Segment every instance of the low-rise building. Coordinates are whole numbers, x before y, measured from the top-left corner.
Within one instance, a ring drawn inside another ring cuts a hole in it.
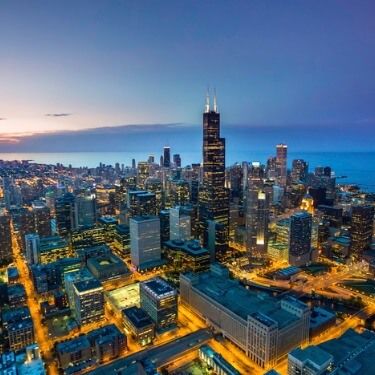
[[[135,306],[128,308],[123,310],[123,320],[125,329],[127,333],[131,334],[138,343],[142,346],[152,343],[155,336],[155,324],[144,310]]]
[[[216,263],[211,266],[210,271],[195,274],[189,273],[180,275],[180,292],[181,302],[191,307],[196,312],[205,319],[207,323],[242,349],[255,363],[264,368],[274,367],[278,359],[294,348],[308,341],[310,310],[307,305],[291,297],[285,297],[280,300],[266,294],[252,291],[245,288],[237,281],[229,278],[229,271],[225,268]]]
[[[95,277],[102,281],[112,279],[119,278],[128,274],[129,274],[129,270],[125,264],[120,258],[113,254],[109,253],[109,254],[89,258],[87,261],[87,267]]]

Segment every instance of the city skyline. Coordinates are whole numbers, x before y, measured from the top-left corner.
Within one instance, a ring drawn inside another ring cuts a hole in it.
[[[181,7],[169,1],[160,4],[120,2],[107,4],[90,1],[55,3],[7,1],[2,4],[0,38],[2,44],[0,106],[0,145],[7,151],[30,151],[28,144],[49,137],[75,136],[77,130],[103,128],[98,130],[88,130],[83,133],[128,134],[129,130],[122,125],[133,124],[146,131],[158,125],[168,129],[171,123],[197,131],[200,117],[199,105],[208,85],[218,90],[219,108],[223,107],[223,124],[228,124],[228,138],[233,128],[255,129],[285,132],[285,138],[294,138],[300,128],[305,129],[304,140],[310,127],[318,126],[332,133],[343,130],[349,134],[341,145],[360,148],[362,142],[368,150],[374,148],[365,140],[372,136],[375,121],[373,68],[375,60],[372,35],[374,30],[371,18],[373,4],[369,1],[354,5],[349,1],[319,1],[307,6],[291,1],[266,5],[262,2],[239,2],[234,6],[219,1],[214,8],[208,3],[190,2]],[[59,146],[71,152],[69,140]],[[170,131],[164,143],[175,136]],[[211,14],[209,25],[205,22],[207,14]],[[355,133],[359,127],[364,136]],[[290,143],[288,139],[278,139],[284,142]],[[39,144],[40,151],[47,151]]]

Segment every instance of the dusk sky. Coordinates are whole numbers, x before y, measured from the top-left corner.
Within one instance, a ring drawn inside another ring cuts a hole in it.
[[[89,128],[135,124],[158,124],[179,123],[199,126],[207,86],[216,87],[223,125],[231,126],[276,128],[288,132],[294,127],[310,129],[314,126],[345,132],[359,136],[357,146],[362,142],[359,132],[363,131],[368,142],[364,147],[372,148],[371,136],[375,135],[375,2],[370,0],[272,1],[119,1],[37,1],[1,0],[0,5],[0,142],[9,151],[9,144],[21,143],[18,133],[73,131]]]

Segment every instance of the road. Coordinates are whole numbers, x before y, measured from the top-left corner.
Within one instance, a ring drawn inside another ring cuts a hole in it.
[[[53,375],[58,373],[58,368],[52,352],[54,342],[49,337],[47,327],[42,322],[42,316],[37,299],[36,298],[37,294],[31,279],[29,276],[29,271],[20,249],[13,226],[12,224],[11,230],[14,261],[20,275],[20,278],[19,282],[24,285],[27,297],[27,304],[30,310],[30,311],[34,326],[34,335],[41,351],[42,356],[46,364],[47,373]]]

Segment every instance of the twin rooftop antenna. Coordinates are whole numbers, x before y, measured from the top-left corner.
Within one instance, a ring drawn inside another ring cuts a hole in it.
[[[205,113],[209,113],[210,111],[210,91],[208,87],[206,95],[205,112]],[[216,94],[216,89],[214,89],[213,107],[213,112],[218,113],[217,101]]]

